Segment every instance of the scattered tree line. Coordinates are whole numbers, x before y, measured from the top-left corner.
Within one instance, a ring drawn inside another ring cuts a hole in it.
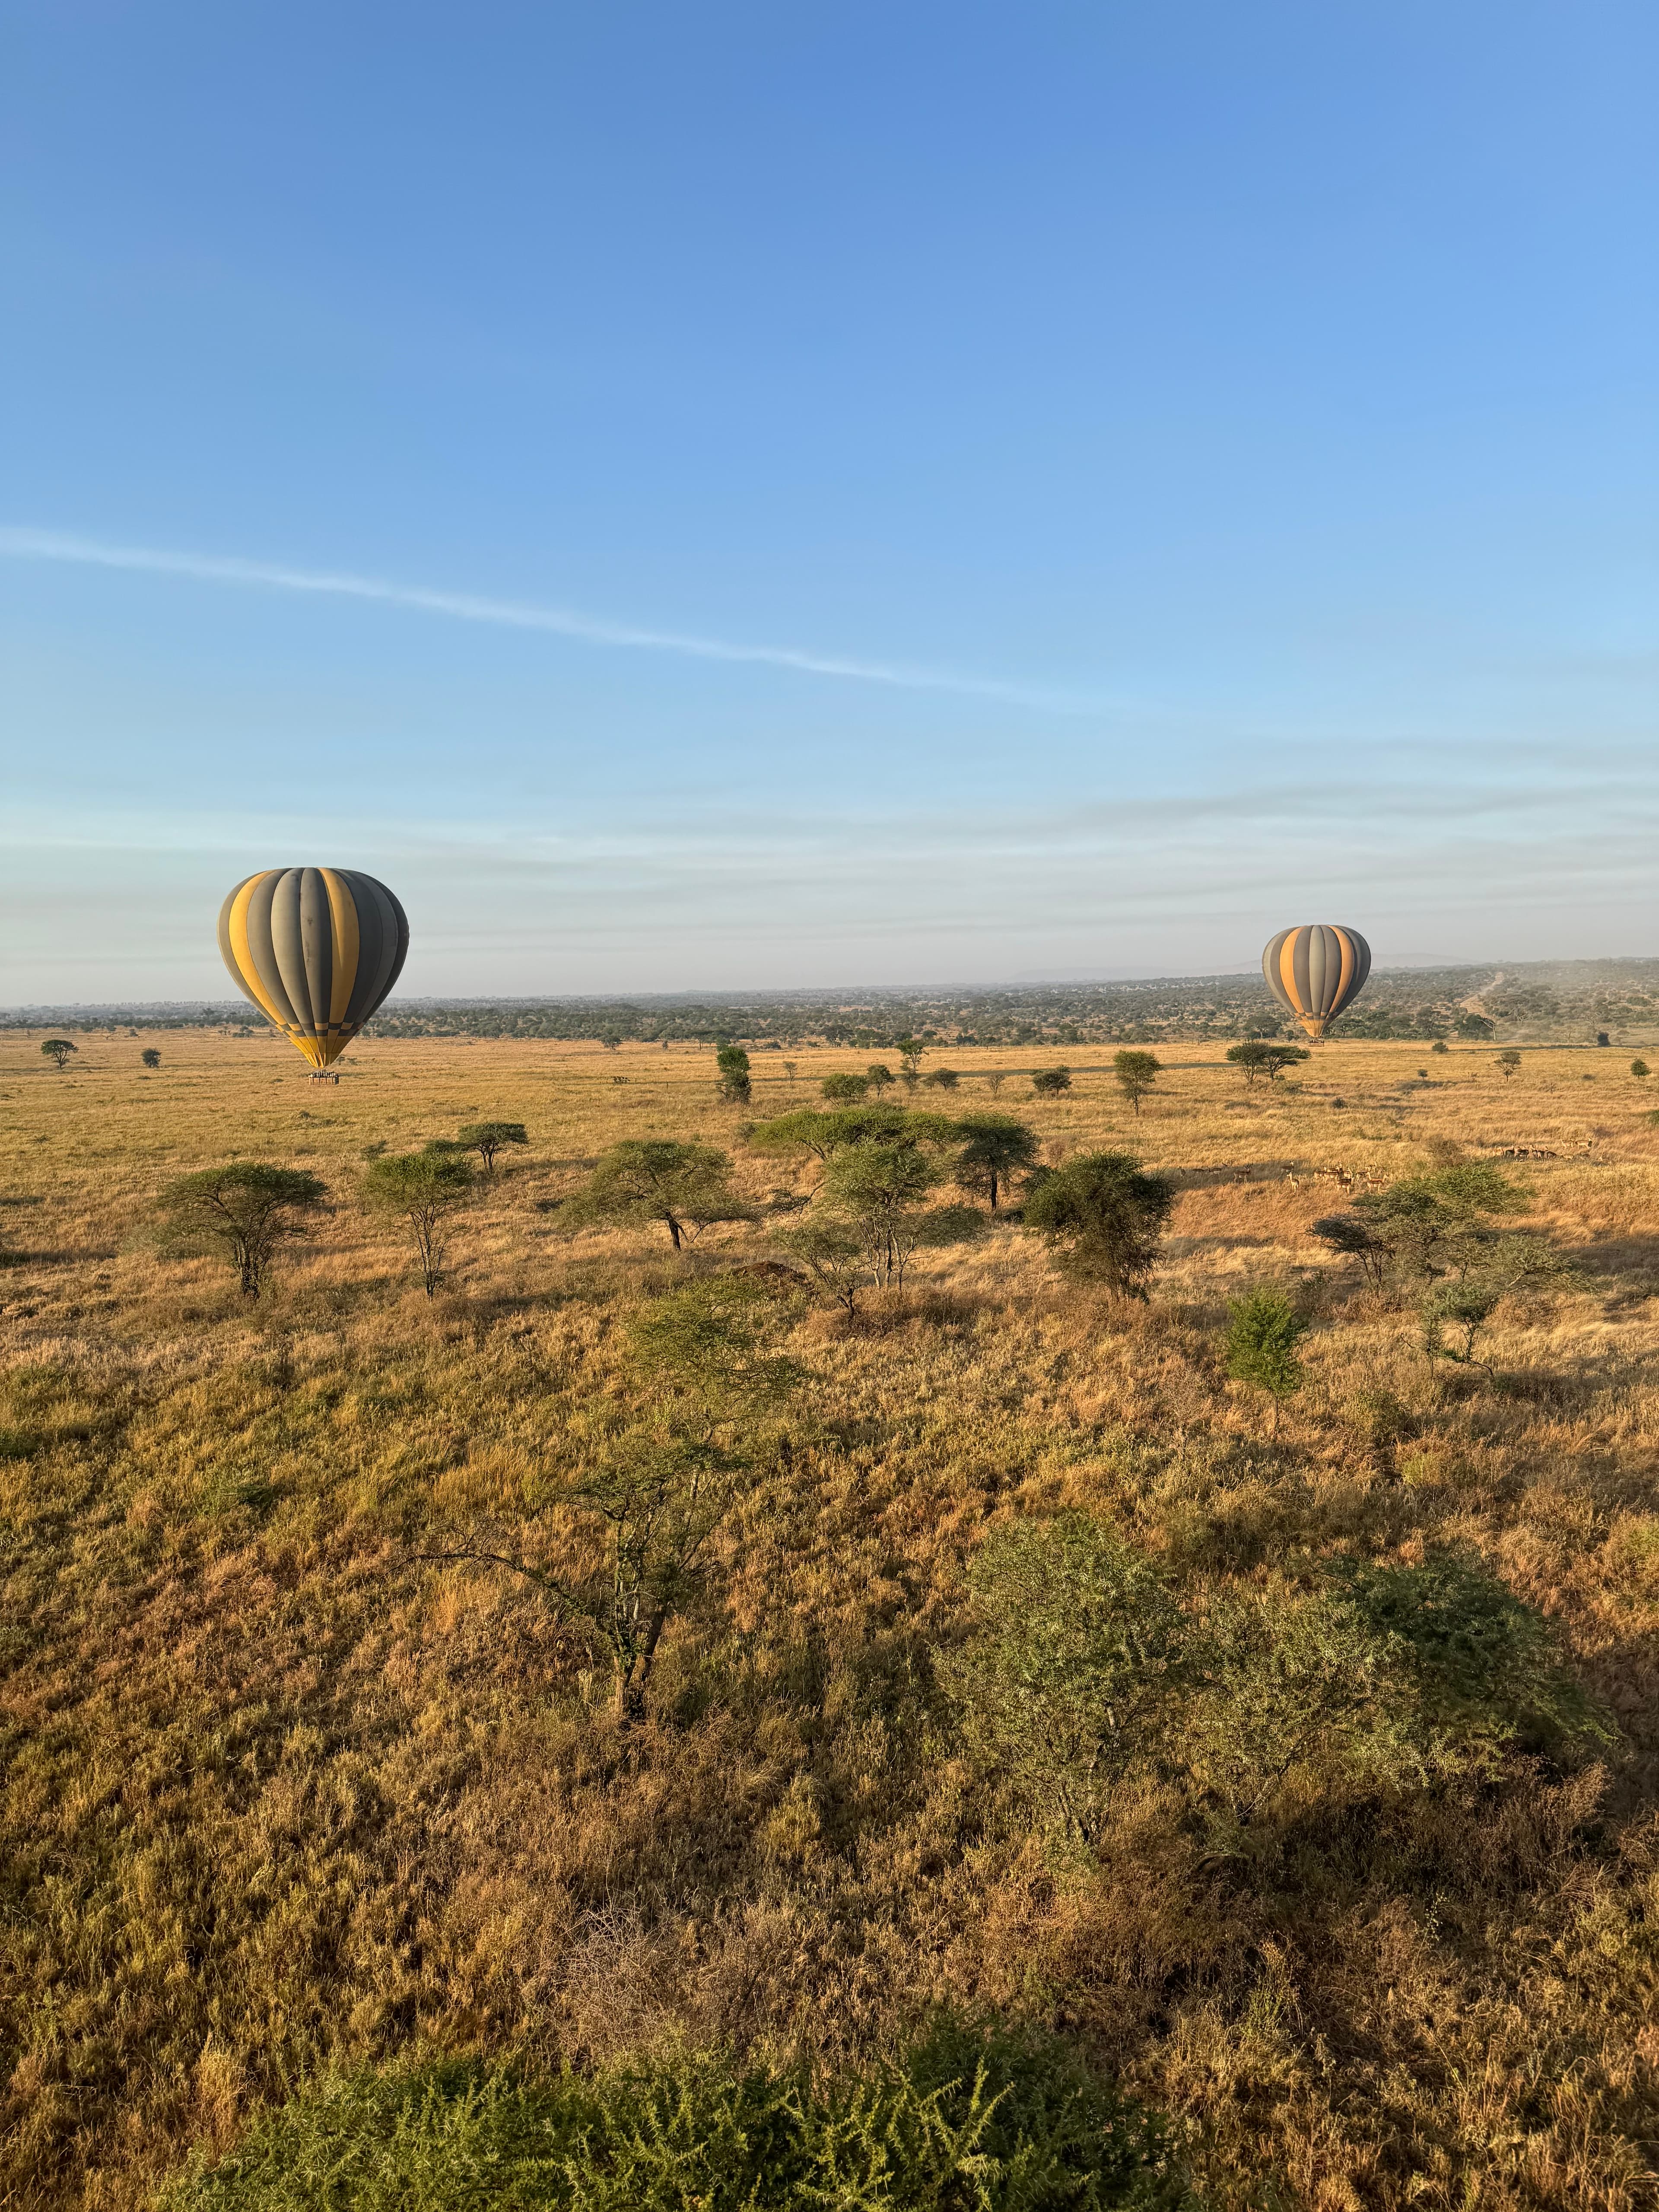
[[[258,1299],[281,1247],[306,1235],[330,1206],[328,1188],[313,1173],[252,1161],[236,1160],[174,1179],[155,1201],[161,1250],[181,1255],[217,1252],[234,1270],[242,1296]],[[378,1144],[368,1147],[358,1194],[365,1211],[404,1222],[413,1242],[423,1289],[429,1298],[440,1286],[453,1218],[472,1195],[477,1176],[471,1155],[478,1155],[485,1178],[494,1178],[495,1158],[502,1150],[530,1141],[521,1122],[490,1121],[465,1125],[454,1138],[434,1139],[419,1152],[397,1157]]]

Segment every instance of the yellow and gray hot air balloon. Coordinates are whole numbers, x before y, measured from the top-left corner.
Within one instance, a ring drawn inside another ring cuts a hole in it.
[[[407,919],[398,901],[385,885],[358,871],[307,866],[264,871],[240,883],[226,898],[219,916],[218,939],[225,963],[242,993],[271,1020],[319,1073],[334,1061],[386,999],[402,969],[410,942]]]
[[[1305,925],[1279,932],[1268,944],[1263,954],[1263,974],[1276,999],[1294,1016],[1311,1039],[1322,1039],[1328,1024],[1339,1016],[1363,988],[1370,969],[1370,951],[1364,939],[1352,928],[1330,925]]]

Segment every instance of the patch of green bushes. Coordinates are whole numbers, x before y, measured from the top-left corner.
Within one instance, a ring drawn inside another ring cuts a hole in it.
[[[994,1530],[970,1565],[971,1633],[939,1669],[957,1698],[968,1738],[989,1770],[1008,1776],[1042,1816],[1087,1842],[1101,1835],[1115,1793],[1136,1773],[1175,1788],[1212,1832],[1234,1832],[1305,1794],[1407,1790],[1490,1768],[1511,1747],[1571,1759],[1614,1742],[1613,1724],[1565,1665],[1548,1623],[1474,1556],[1448,1552],[1412,1566],[1344,1558],[1306,1563],[1306,1581],[1213,1590],[1194,1602],[1174,1588],[1164,1571],[1093,1516],[1071,1512]]]
[[[1164,2126],[1090,2074],[1065,2044],[1036,2033],[979,2033],[945,2022],[896,2063],[817,2085],[802,2070],[739,2066],[716,2056],[538,2083],[506,2069],[448,2062],[406,2073],[330,2078],[262,2121],[241,2148],[211,2168],[199,2166],[162,2197],[166,2212],[1177,2212],[1193,2203]]]

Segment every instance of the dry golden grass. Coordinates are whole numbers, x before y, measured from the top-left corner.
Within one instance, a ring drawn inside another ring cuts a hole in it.
[[[604,1691],[520,1585],[413,1555],[458,1528],[523,1528],[602,1403],[623,1408],[619,1323],[675,1272],[660,1236],[561,1233],[554,1200],[619,1135],[697,1136],[728,1147],[755,1201],[807,1178],[742,1146],[742,1122],[814,1100],[817,1079],[868,1054],[757,1055],[752,1108],[719,1103],[708,1053],[505,1043],[368,1042],[325,1087],[273,1039],[90,1036],[62,1076],[21,1036],[0,1041],[3,1372],[6,2143],[0,2201],[24,2207],[131,2208],[194,2142],[222,2143],[315,2065],[446,2049],[606,2058],[687,2038],[864,2053],[943,1999],[1051,2020],[1193,2126],[1196,2168],[1217,2205],[1634,2208],[1654,2201],[1658,1899],[1659,1137],[1617,1054],[1540,1050],[1506,1083],[1488,1054],[1334,1044],[1279,1090],[1246,1091],[1214,1048],[1169,1071],[1138,1121],[1115,1093],[1108,1051],[1067,1048],[1077,1088],[1048,1102],[1012,1074],[994,1103],[1031,1120],[1049,1152],[1126,1143],[1158,1167],[1262,1171],[1183,1191],[1152,1305],[1127,1316],[1064,1287],[1020,1228],[919,1256],[910,1291],[851,1333],[815,1311],[794,1332],[811,1400],[798,1449],[748,1496],[725,1534],[717,1603],[672,1633],[646,1728],[619,1737]],[[1626,1731],[1607,1768],[1567,1774],[1516,1761],[1499,1781],[1382,1802],[1311,1805],[1250,1865],[1213,1862],[1154,1792],[1125,1802],[1098,1856],[1060,1852],[957,1752],[929,1690],[928,1651],[959,1632],[963,1561],[994,1516],[1073,1502],[1109,1516],[1187,1578],[1249,1578],[1304,1548],[1401,1556],[1468,1541],[1547,1612]],[[1430,1369],[1413,1317],[1371,1299],[1307,1232],[1353,1178],[1410,1172],[1443,1145],[1553,1152],[1516,1166],[1586,1279],[1545,1308],[1499,1312],[1486,1374]],[[158,1260],[143,1227],[167,1177],[235,1154],[312,1167],[338,1206],[252,1310],[211,1261]],[[365,1146],[404,1149],[477,1117],[523,1119],[534,1138],[457,1231],[449,1290],[429,1306],[399,1238],[352,1200]],[[1224,1301],[1259,1280],[1301,1281],[1321,1303],[1309,1387],[1270,1440],[1259,1407],[1218,1373]],[[953,1111],[994,1103],[981,1074],[1036,1055],[956,1049]],[[710,1231],[694,1264],[763,1249],[764,1228]]]

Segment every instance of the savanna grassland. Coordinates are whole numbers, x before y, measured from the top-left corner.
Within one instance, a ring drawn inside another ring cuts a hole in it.
[[[24,1034],[0,1039],[5,2131],[0,2203],[125,2212],[327,2069],[398,2068],[444,2054],[589,2069],[696,2047],[860,2066],[945,2011],[1049,2028],[1181,2130],[1194,2185],[1216,2207],[1633,2208],[1654,2202],[1659,2043],[1659,1132],[1620,1054],[1540,1049],[1505,1078],[1491,1051],[1337,1042],[1280,1082],[1245,1086],[1218,1044],[1176,1048],[1138,1118],[1115,1089],[1109,1049],[1067,1048],[1073,1090],[1036,1097],[1018,1052],[951,1046],[961,1085],[918,1105],[1018,1114],[1051,1166],[1103,1145],[1186,1175],[1146,1302],[1073,1282],[1017,1218],[916,1251],[902,1290],[866,1291],[854,1317],[766,1274],[769,1351],[793,1376],[663,1635],[641,1720],[619,1715],[604,1655],[537,1581],[456,1551],[489,1551],[569,1579],[605,1564],[574,1482],[652,1415],[630,1328],[676,1286],[766,1258],[818,1173],[811,1156],[757,1152],[744,1134],[869,1053],[757,1054],[749,1104],[719,1098],[711,1051],[513,1042],[365,1041],[324,1086],[276,1040],[175,1032],[81,1039],[62,1074]],[[1577,1744],[1510,1733],[1477,1759],[1368,1766],[1322,1738],[1220,1810],[1222,1754],[1127,1762],[1088,1823],[1061,1819],[963,1716],[975,1561],[1000,1529],[1069,1515],[1109,1529],[1195,1620],[1312,1588],[1328,1563],[1476,1559],[1549,1625],[1561,1661],[1608,1723]],[[1516,1147],[1527,1231],[1578,1270],[1495,1309],[1473,1362],[1430,1358],[1413,1302],[1310,1233],[1366,1188]],[[314,1172],[331,1197],[252,1303],[222,1261],[158,1248],[153,1206],[169,1179],[235,1155]],[[573,1227],[567,1204],[610,1145],[635,1136],[699,1139],[729,1153],[753,1219],[710,1225],[678,1260],[661,1227]],[[439,1295],[423,1295],[404,1224],[357,1202],[370,1147],[404,1152],[485,1116],[528,1129],[456,1219]],[[1304,1385],[1278,1405],[1222,1370],[1229,1302],[1264,1284],[1288,1290],[1308,1320]]]

